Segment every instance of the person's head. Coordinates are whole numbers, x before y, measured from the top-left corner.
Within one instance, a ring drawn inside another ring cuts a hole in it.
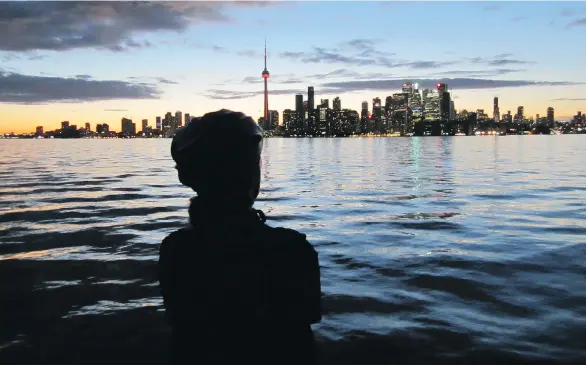
[[[253,120],[242,113],[222,109],[192,120],[189,124],[178,130],[171,144],[171,155],[175,162],[180,182],[196,191],[198,196],[207,200],[223,201],[227,200],[234,204],[241,204],[251,206],[259,193],[260,187],[260,161],[263,141],[261,128]]]

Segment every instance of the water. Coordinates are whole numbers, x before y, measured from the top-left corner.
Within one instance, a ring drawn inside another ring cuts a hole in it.
[[[586,140],[580,136],[542,136],[325,139],[268,139],[263,154],[263,188],[256,207],[265,211],[270,224],[294,228],[306,233],[321,257],[325,320],[317,326],[323,364],[366,364],[494,363],[500,361],[586,362],[586,205]],[[153,363],[163,358],[168,328],[164,321],[155,268],[160,240],[186,222],[190,191],[178,184],[169,153],[169,140],[10,140],[0,141],[0,364]]]

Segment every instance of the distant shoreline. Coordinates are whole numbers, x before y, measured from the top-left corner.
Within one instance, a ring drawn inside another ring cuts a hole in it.
[[[586,134],[586,131],[579,133],[567,133],[545,134],[484,134],[462,135],[443,135],[401,136],[379,135],[364,135],[342,136],[264,136],[264,138],[302,139],[315,139],[338,138],[350,139],[353,138],[406,138],[429,137],[495,137],[518,136],[549,136],[572,135],[581,135]],[[47,137],[23,137],[21,136],[9,137],[0,136],[0,140],[10,140],[21,139],[36,140],[105,140],[118,139],[122,140],[127,139],[146,139],[171,139],[174,137],[93,137],[71,138],[67,138],[55,137],[51,138]]]

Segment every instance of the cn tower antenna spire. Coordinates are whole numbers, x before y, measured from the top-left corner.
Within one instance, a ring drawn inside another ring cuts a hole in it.
[[[269,129],[270,127],[269,118],[268,95],[268,78],[270,77],[270,73],[267,69],[267,53],[266,42],[266,38],[265,36],[264,61],[264,69],[261,75],[263,79],[264,83],[264,119],[265,123],[264,128]]]

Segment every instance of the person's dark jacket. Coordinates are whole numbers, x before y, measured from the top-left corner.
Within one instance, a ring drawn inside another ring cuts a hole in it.
[[[321,295],[320,272],[317,253],[302,233],[289,229],[268,227],[264,222],[264,215],[258,210],[230,211],[217,211],[203,208],[195,198],[190,208],[191,225],[168,235],[161,244],[159,265],[160,283],[167,317],[173,329],[173,343],[175,363],[226,364],[248,363],[255,364],[310,364],[315,362],[314,338],[310,325],[321,321]]]

